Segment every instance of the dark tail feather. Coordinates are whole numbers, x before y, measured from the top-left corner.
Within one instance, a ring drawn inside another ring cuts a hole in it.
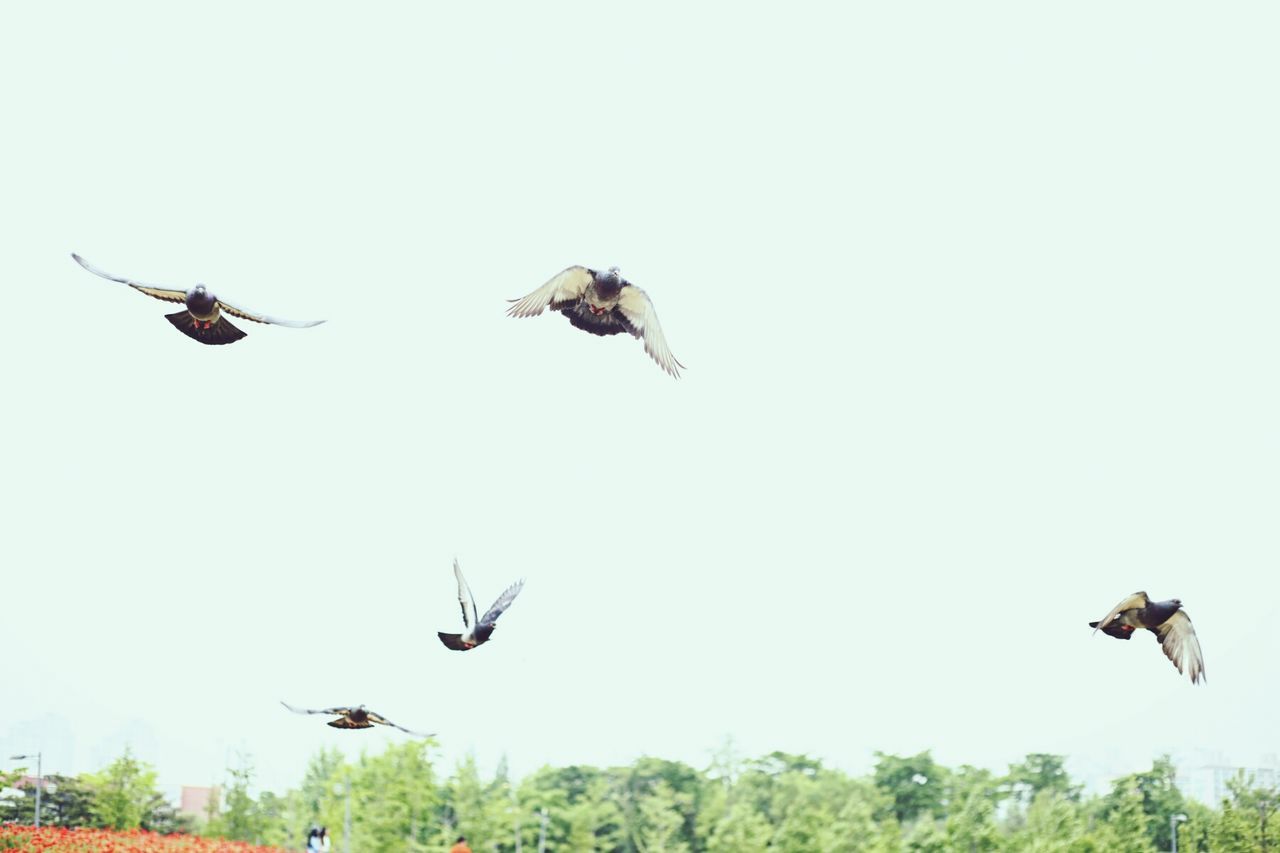
[[[246,333],[235,326],[222,316],[208,324],[207,329],[205,323],[197,320],[187,311],[182,311],[165,315],[166,319],[180,331],[190,337],[204,344],[211,345],[219,345],[232,343],[246,336]]]
[[[1108,626],[1102,628],[1102,631],[1106,634],[1113,637],[1126,640],[1130,639],[1133,633],[1132,629],[1126,630],[1125,626],[1113,620]],[[1089,627],[1096,629],[1099,623],[1095,621],[1089,623]]]
[[[442,643],[449,649],[463,651],[467,650],[467,647],[462,643],[460,634],[452,634],[441,632],[437,632]]]

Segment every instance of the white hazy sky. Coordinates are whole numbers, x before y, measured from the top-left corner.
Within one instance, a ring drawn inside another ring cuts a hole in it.
[[[877,748],[999,768],[1029,751],[1068,752],[1079,774],[1127,773],[1157,754],[1219,750],[1242,764],[1276,750],[1280,482],[1278,168],[1276,5],[1162,2],[809,4],[371,4],[335,12],[311,4],[13,3],[0,14],[4,168],[0,253],[6,278],[0,513],[3,523],[0,753],[43,749],[50,772],[95,770],[129,743],[172,785],[216,782],[236,750],[251,753],[263,786],[290,787],[321,745],[379,752],[399,732],[339,732],[279,708],[363,702],[407,726],[438,731],[443,771],[471,750],[489,771],[504,752],[521,775],[545,762],[610,764],[648,753],[702,764],[727,735],[742,752],[803,751],[861,773]],[[554,315],[512,321],[504,303],[576,263],[619,267],[652,295],[685,378],[667,378],[629,337],[593,338]],[[184,288],[197,281],[258,311],[330,323],[307,331],[253,326],[234,347],[200,347],[164,322],[168,306],[89,275],[67,257],[72,250],[113,273]],[[1085,627],[1135,589],[1184,600],[1204,643],[1209,684],[1192,688],[1146,635],[1124,645]],[[450,561],[457,555],[483,607],[517,576],[529,582],[486,648],[448,653],[434,636],[459,624]]]

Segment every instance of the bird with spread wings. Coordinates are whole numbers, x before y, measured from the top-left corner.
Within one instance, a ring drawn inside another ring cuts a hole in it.
[[[294,707],[282,701],[280,702],[285,708],[297,714],[339,716],[326,724],[332,727],[346,729],[358,729],[371,728],[374,724],[392,727],[416,737],[433,737],[432,733],[422,733],[410,730],[393,722],[362,705],[319,709],[303,709]]]
[[[1092,627],[1118,639],[1129,640],[1136,630],[1144,628],[1154,633],[1164,652],[1180,673],[1186,673],[1194,685],[1205,678],[1204,661],[1197,635],[1180,599],[1152,602],[1145,592],[1140,591],[1122,600],[1100,621],[1088,623]]]
[[[294,321],[277,318],[238,307],[227,300],[217,297],[201,283],[184,291],[139,282],[110,274],[93,266],[75,253],[71,257],[88,271],[105,279],[127,285],[145,294],[166,302],[184,304],[185,310],[165,315],[172,325],[184,334],[204,344],[217,345],[235,343],[247,334],[227,320],[224,314],[253,322],[297,328],[312,327],[326,321]]]
[[[453,567],[458,587],[458,598],[466,631],[462,634],[441,632],[437,632],[442,643],[448,648],[461,651],[469,650],[488,641],[494,630],[496,621],[511,604],[522,588],[524,581],[520,580],[508,587],[482,616],[478,617],[475,601],[458,563],[455,558]]]
[[[565,315],[573,326],[596,335],[605,336],[626,332],[643,341],[646,352],[665,372],[679,379],[679,370],[684,367],[674,356],[668,346],[651,299],[645,291],[622,278],[617,267],[601,272],[581,266],[572,266],[562,271],[536,290],[522,298],[510,300],[513,304],[508,310],[508,316],[520,318],[540,315],[548,307]]]

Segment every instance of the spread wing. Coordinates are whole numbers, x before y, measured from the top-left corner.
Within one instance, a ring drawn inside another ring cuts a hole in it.
[[[1190,619],[1184,611],[1179,610],[1157,628],[1157,637],[1161,643],[1163,652],[1174,664],[1180,673],[1187,673],[1194,685],[1204,678],[1204,664],[1200,645]]]
[[[352,709],[345,707],[339,707],[324,709],[307,709],[295,708],[282,701],[282,705],[294,713],[314,715],[318,714],[323,715],[333,715],[346,716],[350,714]]]
[[[1094,630],[1094,633],[1103,628],[1120,613],[1129,609],[1146,607],[1149,601],[1147,595],[1143,590],[1135,593],[1124,599],[1119,603],[1101,620],[1097,624]]]
[[[458,596],[464,627],[471,628],[476,624],[476,606],[471,592],[464,578],[457,560],[455,558],[453,567],[458,586]]]
[[[233,316],[258,323],[278,325],[295,328],[305,328],[315,326],[325,322],[324,320],[308,321],[294,321],[273,317],[244,309],[219,298],[218,303],[221,310]]]
[[[522,579],[508,587],[491,606],[481,618],[479,625],[492,626],[500,616],[512,603],[522,588],[524,583]]]
[[[367,717],[370,722],[395,728],[413,736],[427,738],[435,735],[432,733],[421,733],[410,730],[392,722],[378,714],[372,711],[367,711]]]
[[[582,266],[570,266],[555,276],[542,286],[525,297],[510,301],[514,303],[507,311],[508,316],[523,318],[540,315],[547,306],[557,307],[561,304],[574,301],[582,297],[594,276],[590,270]]]
[[[128,285],[141,292],[158,299],[169,302],[185,303],[186,295],[185,291],[167,288],[146,284],[115,276],[95,267],[73,252],[71,257],[85,269],[92,273],[108,280]]]
[[[661,368],[675,378],[679,378],[679,369],[684,367],[672,354],[667,344],[652,302],[645,291],[638,287],[628,284],[621,290],[617,307],[630,327],[629,331],[636,337],[643,339],[645,350]]]

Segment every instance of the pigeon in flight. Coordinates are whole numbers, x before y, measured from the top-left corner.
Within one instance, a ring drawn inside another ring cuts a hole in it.
[[[326,321],[290,321],[248,311],[217,297],[201,283],[185,291],[170,289],[142,283],[112,275],[91,265],[74,252],[71,257],[88,271],[106,279],[128,285],[145,294],[164,301],[184,304],[186,310],[164,315],[179,331],[204,344],[217,345],[234,343],[247,335],[221,315],[226,314],[254,322],[300,328],[315,326]]]
[[[622,278],[617,267],[601,272],[580,266],[571,266],[525,297],[515,300],[507,312],[509,316],[521,318],[539,315],[548,307],[565,315],[573,326],[597,335],[604,336],[627,332],[643,341],[645,350],[661,368],[675,378],[679,378],[679,369],[685,367],[671,353],[664,336],[651,300],[645,291]]]
[[[1180,673],[1188,674],[1193,684],[1205,679],[1203,657],[1195,630],[1179,599],[1152,602],[1145,592],[1137,592],[1118,603],[1102,620],[1088,625],[1118,639],[1129,640],[1137,629],[1146,628],[1155,634],[1165,655],[1171,660]]]
[[[442,643],[449,649],[465,651],[473,648],[488,641],[495,628],[496,621],[511,604],[522,588],[524,580],[518,581],[507,588],[482,617],[477,618],[477,611],[474,599],[461,571],[456,558],[453,567],[458,586],[458,596],[466,632],[462,634],[437,632]]]
[[[340,718],[327,722],[328,726],[345,729],[358,729],[371,728],[374,724],[390,726],[413,736],[425,738],[435,736],[432,734],[415,732],[394,723],[361,705],[354,707],[338,707],[316,710],[295,708],[282,701],[282,706],[295,713],[313,715],[338,715]]]

